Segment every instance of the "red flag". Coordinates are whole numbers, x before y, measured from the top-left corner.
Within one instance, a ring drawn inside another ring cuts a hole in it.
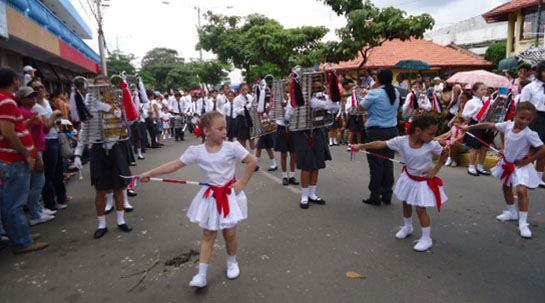
[[[128,121],[134,121],[138,119],[139,119],[139,115],[132,101],[132,97],[129,90],[127,82],[123,79],[121,79],[120,84],[120,88],[122,89],[123,97],[122,96],[123,109],[125,113],[125,116]]]

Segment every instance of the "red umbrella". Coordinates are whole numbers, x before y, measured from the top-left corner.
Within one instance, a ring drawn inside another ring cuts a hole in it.
[[[512,83],[504,76],[499,75],[483,70],[474,70],[476,71],[459,72],[447,79],[447,83],[453,83],[470,84],[472,85],[478,82],[483,82],[487,86],[495,88],[512,88]]]

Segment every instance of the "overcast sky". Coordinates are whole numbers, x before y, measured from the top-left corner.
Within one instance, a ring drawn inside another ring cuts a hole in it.
[[[101,0],[110,6],[104,9],[104,30],[108,49],[112,51],[118,49],[127,54],[132,52],[137,58],[135,64],[140,65],[140,61],[147,51],[155,47],[165,47],[177,50],[180,56],[187,60],[200,57],[195,48],[198,38],[196,30],[197,24],[197,5],[201,7],[201,13],[211,10],[217,13],[243,16],[254,13],[260,13],[278,21],[287,28],[309,25],[316,26],[323,25],[330,29],[324,40],[336,40],[335,29],[345,25],[345,20],[333,13],[329,7],[316,0],[276,0],[272,1],[250,0],[114,0]],[[373,0],[372,2],[379,7],[394,6],[404,10],[410,15],[429,14],[436,20],[435,30],[486,12],[510,0]],[[98,43],[96,37],[96,22],[91,17],[91,12],[87,4],[94,1],[86,0],[70,0],[95,33],[93,40],[85,40],[98,54]],[[238,82],[239,74],[234,73],[231,80]],[[213,58],[214,54],[204,53],[204,59]],[[205,22],[204,18],[200,21]]]

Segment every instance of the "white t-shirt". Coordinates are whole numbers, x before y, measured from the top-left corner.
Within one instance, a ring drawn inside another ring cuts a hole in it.
[[[50,105],[49,101],[44,99],[44,101],[45,107],[38,103],[37,102],[33,108],[33,111],[38,113],[38,115],[47,117],[46,118],[46,119],[50,119],[52,115],[53,111]],[[45,139],[58,139],[58,131],[56,125],[53,125],[50,129],[48,133],[45,134]]]
[[[473,96],[473,98],[467,102],[464,108],[464,110],[462,114],[462,117],[467,120],[469,119],[473,119],[477,121],[477,116],[481,110],[484,104],[482,100],[475,96]]]
[[[180,159],[184,164],[188,165],[197,164],[202,170],[210,184],[218,186],[223,186],[232,180],[235,175],[235,168],[237,163],[245,159],[249,153],[239,142],[229,142],[225,141],[221,150],[215,153],[209,153],[206,148],[205,144],[190,146],[183,154]]]
[[[523,102],[528,101],[532,103],[536,106],[537,110],[540,111],[545,112],[545,83],[539,80],[537,80],[527,85],[522,89],[520,102],[521,101]]]
[[[508,162],[513,163],[518,160],[520,160],[527,156],[530,150],[530,146],[535,148],[543,145],[543,142],[541,141],[537,132],[533,131],[528,127],[518,133],[513,132],[514,125],[514,121],[508,121],[506,122],[498,123],[494,126],[501,132],[505,133],[505,144],[504,153],[505,157]]]
[[[399,136],[386,141],[389,148],[400,153],[404,159],[410,174],[416,176],[426,176],[428,171],[433,167],[433,154],[440,155],[444,149],[437,141],[433,141],[424,144],[418,149],[411,148],[409,142],[409,136]]]

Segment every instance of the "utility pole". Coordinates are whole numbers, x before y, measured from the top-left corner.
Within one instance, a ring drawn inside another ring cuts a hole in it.
[[[542,4],[543,0],[539,0],[537,12],[537,28],[536,43],[535,41],[536,47],[539,45],[539,41],[541,29],[541,22]]]
[[[198,15],[198,30],[201,30],[201,15],[200,6],[199,6],[197,7],[196,7]],[[201,47],[199,50],[200,60],[201,62],[203,59],[203,55]]]
[[[107,67],[105,55],[105,43],[103,31],[102,26],[103,21],[102,18],[102,14],[101,10],[102,10],[101,0],[96,0],[97,9],[98,35],[99,46],[99,50],[101,61],[101,74],[105,76],[107,75]]]

